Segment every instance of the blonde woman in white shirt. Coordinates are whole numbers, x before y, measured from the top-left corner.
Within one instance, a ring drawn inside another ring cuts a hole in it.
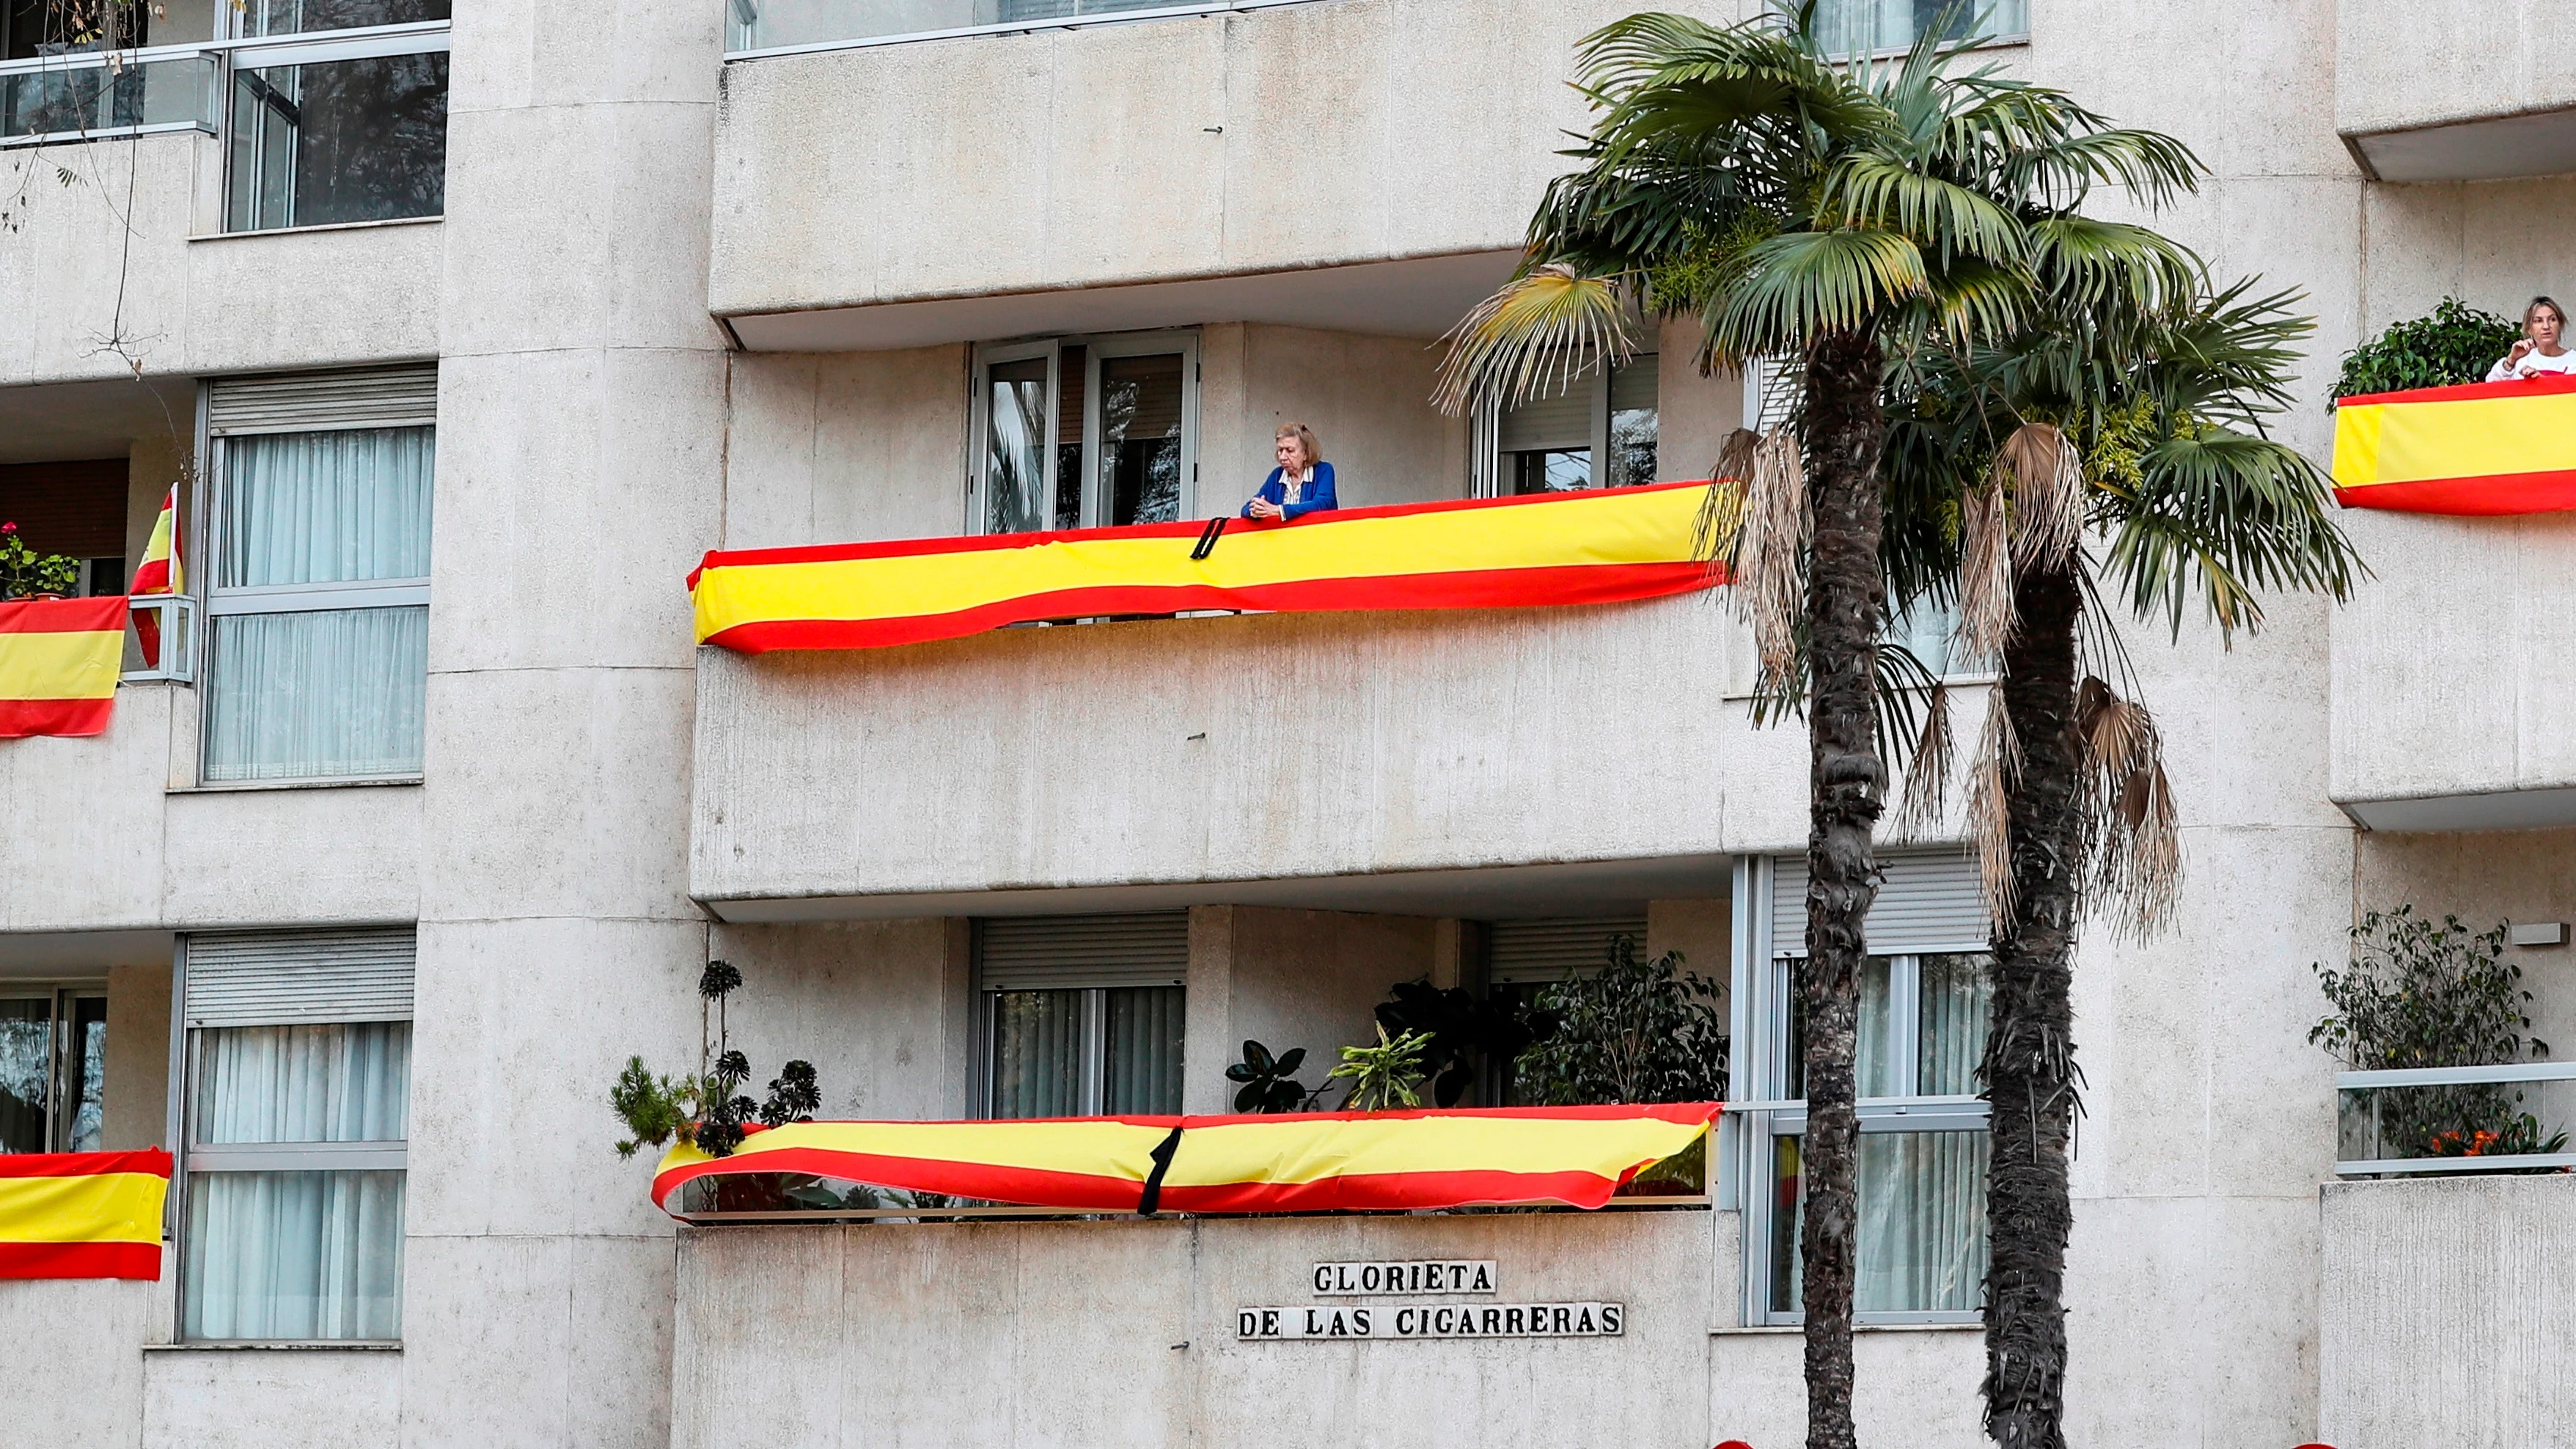
[[[2562,308],[2552,299],[2544,296],[2534,298],[2523,314],[2524,339],[2514,344],[2510,352],[2492,366],[2486,380],[2491,382],[2534,378],[2539,376],[2576,374],[2576,352],[2562,348],[2561,339],[2567,323]]]

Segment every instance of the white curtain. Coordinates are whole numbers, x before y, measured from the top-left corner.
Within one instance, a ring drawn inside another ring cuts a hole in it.
[[[428,577],[435,429],[417,426],[239,437],[225,442],[220,539],[215,584],[225,589]]]
[[[1985,1193],[1988,1133],[1982,1132],[1864,1133],[1859,1140],[1858,1175],[1860,1222],[1854,1305],[1857,1311],[1974,1311],[1979,1308],[1986,1258]]]
[[[1108,1114],[1168,1114],[1180,1111],[1185,989],[1180,987],[1006,991],[993,993],[992,1115],[1002,1119],[1084,1115],[1094,1100]],[[1098,1097],[1085,1073],[1086,1048],[1097,1036],[1100,1045]]]
[[[1110,989],[1104,993],[1107,1017],[1104,1068],[1103,1111],[1109,1114],[1170,1114],[1179,1112],[1184,1024],[1184,989],[1179,987]]]
[[[389,1339],[399,1337],[404,1175],[397,1170],[192,1171],[183,1297],[186,1336],[205,1339]],[[209,1145],[403,1141],[407,1125],[409,1023],[364,1023],[313,1026],[226,1028],[201,1032],[194,1140]]]
[[[210,669],[205,774],[211,781],[418,774],[422,766],[425,713],[427,607],[401,607],[219,615],[209,622]]]
[[[1084,1092],[1081,1078],[1083,993],[1077,990],[998,991],[992,1001],[994,1027],[992,1116],[1013,1119],[1080,1115]]]

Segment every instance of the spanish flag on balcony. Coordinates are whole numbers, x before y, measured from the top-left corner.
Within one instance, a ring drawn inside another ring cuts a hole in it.
[[[1220,537],[1202,522],[831,546],[710,553],[692,575],[697,639],[752,654],[779,649],[856,649],[958,637],[1017,623],[1113,614],[1166,614],[1192,610],[1293,611],[1527,607],[1631,600],[1707,587],[1724,577],[1698,549],[1698,523],[1714,484],[1699,482],[1506,498],[1369,507],[1312,514],[1292,523],[1227,519]]]
[[[2337,500],[2347,507],[2463,515],[2510,515],[2576,509],[2576,378],[2544,378],[2345,397],[2337,403],[2333,469]]]
[[[1644,1168],[1681,1153],[1706,1134],[1721,1108],[1703,1103],[1234,1116],[1162,1116],[966,1122],[817,1122],[754,1132],[731,1157],[712,1158],[686,1145],[674,1146],[658,1168],[653,1201],[670,1212],[672,1193],[698,1178],[790,1173],[994,1203],[1080,1211],[1242,1213],[1437,1209],[1471,1205],[1558,1204],[1597,1209]]]
[[[171,1154],[155,1149],[143,1151],[0,1155],[0,1278],[114,1278],[156,1280],[161,1276],[163,1204],[172,1170]]]
[[[108,727],[121,668],[122,646],[129,605],[125,595],[95,598],[27,600],[0,604],[0,738],[98,735]]]
[[[177,521],[178,484],[174,483],[168,492],[132,582],[130,593],[137,596],[168,595],[183,592],[185,584]],[[146,668],[160,667],[160,620],[158,610],[149,610],[134,620],[141,657]]]

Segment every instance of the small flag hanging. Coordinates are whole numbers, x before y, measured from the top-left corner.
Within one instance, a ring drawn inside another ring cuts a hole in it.
[[[156,1280],[162,1275],[162,1210],[174,1160],[165,1150],[0,1155],[0,1278],[112,1278]]]
[[[130,593],[136,596],[177,594],[185,590],[184,570],[178,536],[177,517],[178,485],[173,483],[157,518],[142,560],[134,576]],[[160,667],[160,611],[147,609],[135,618],[135,627],[145,668]]]

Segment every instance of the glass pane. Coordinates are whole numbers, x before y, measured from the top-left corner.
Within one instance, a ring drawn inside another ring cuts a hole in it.
[[[1902,49],[1937,27],[1945,39],[2021,35],[2028,32],[2026,0],[1867,0],[1817,0],[1815,30],[1829,54],[1855,54]]]
[[[418,426],[240,437],[226,440],[216,586],[230,588],[425,578],[429,573],[435,428]]]
[[[993,994],[992,1117],[1006,1119],[1082,1115],[1082,992],[1076,990],[998,992]]]
[[[231,615],[210,620],[205,775],[208,780],[282,779],[410,775],[421,771],[425,703],[427,607],[406,607]]]
[[[1907,1095],[1896,1079],[1891,1004],[1894,969],[1891,957],[1875,956],[1864,958],[1855,1046],[1856,1095],[1863,1098]],[[1784,987],[1789,1020],[1782,1046],[1781,1076],[1790,1099],[1804,1098],[1805,1010],[1803,992],[1806,957],[1785,958]]]
[[[1973,1313],[1980,1309],[1987,1254],[1985,1199],[1989,1138],[1984,1132],[1865,1132],[1860,1136],[1857,1169],[1860,1214],[1854,1308],[1861,1313],[1938,1312]],[[1774,1138],[1770,1309],[1792,1314],[1801,1310],[1800,1242],[1805,1192],[1797,1137]]]
[[[1963,670],[1964,661],[1954,661],[1952,657],[1957,616],[1955,604],[1920,595],[1910,604],[1900,609],[1890,604],[1891,615],[1883,637],[1906,648],[1934,677],[1946,677]]]
[[[227,229],[237,231],[435,216],[443,210],[448,55],[435,52],[242,70],[235,73]]]
[[[72,1115],[64,1133],[63,1150],[73,1152],[100,1151],[102,1142],[104,1061],[108,1007],[106,997],[84,996],[70,1001],[70,1049],[65,1064],[65,1093]]]
[[[198,1079],[194,1115],[195,1142],[209,1144],[304,1142],[392,1142],[406,1139],[410,1026],[408,1021],[220,1028],[199,1031]]]
[[[1087,379],[1087,347],[1070,346],[1059,349],[1059,374],[1060,404],[1058,409],[1057,456],[1057,491],[1054,503],[1054,527],[1062,531],[1083,526],[1083,433]]]
[[[404,1175],[396,1171],[191,1173],[188,1229],[184,1259],[183,1334],[189,1339],[384,1340],[399,1338]]]
[[[1657,476],[1659,423],[1657,360],[1651,353],[1631,365],[1614,370],[1611,378],[1609,431],[1610,473],[1605,486],[1620,487],[1637,486],[1654,482]]]
[[[986,25],[1069,19],[1171,7],[1193,0],[756,0],[739,0],[728,6],[728,49],[760,49],[902,35]]]
[[[1582,490],[1593,487],[1592,453],[1589,447],[1563,450],[1522,452],[1506,454],[1506,464],[1514,494],[1526,494]]]
[[[1099,432],[1103,493],[1109,516],[1100,521],[1111,526],[1179,520],[1181,504],[1181,444],[1184,392],[1182,354],[1105,358],[1100,366]]]
[[[0,75],[0,138],[102,131],[141,125],[193,124],[211,127],[217,61],[210,55],[194,55],[107,66],[62,67]]]
[[[47,1111],[51,1090],[53,1002],[49,998],[0,1000],[0,1153],[40,1153],[48,1150]]]
[[[1037,531],[1046,527],[1047,359],[1029,358],[991,364],[987,369],[987,434],[985,442],[985,532],[999,534]]]
[[[1106,1114],[1172,1114],[1180,1112],[1184,1026],[1184,987],[1110,989],[1105,992],[1106,1020],[1103,1109]]]
[[[1992,993],[1987,958],[1984,954],[1928,955],[1921,959],[1917,1092],[1921,1095],[1972,1095],[1980,1091],[1977,1077],[1990,1021]]]
[[[240,36],[261,37],[395,24],[450,20],[453,0],[236,0]]]

